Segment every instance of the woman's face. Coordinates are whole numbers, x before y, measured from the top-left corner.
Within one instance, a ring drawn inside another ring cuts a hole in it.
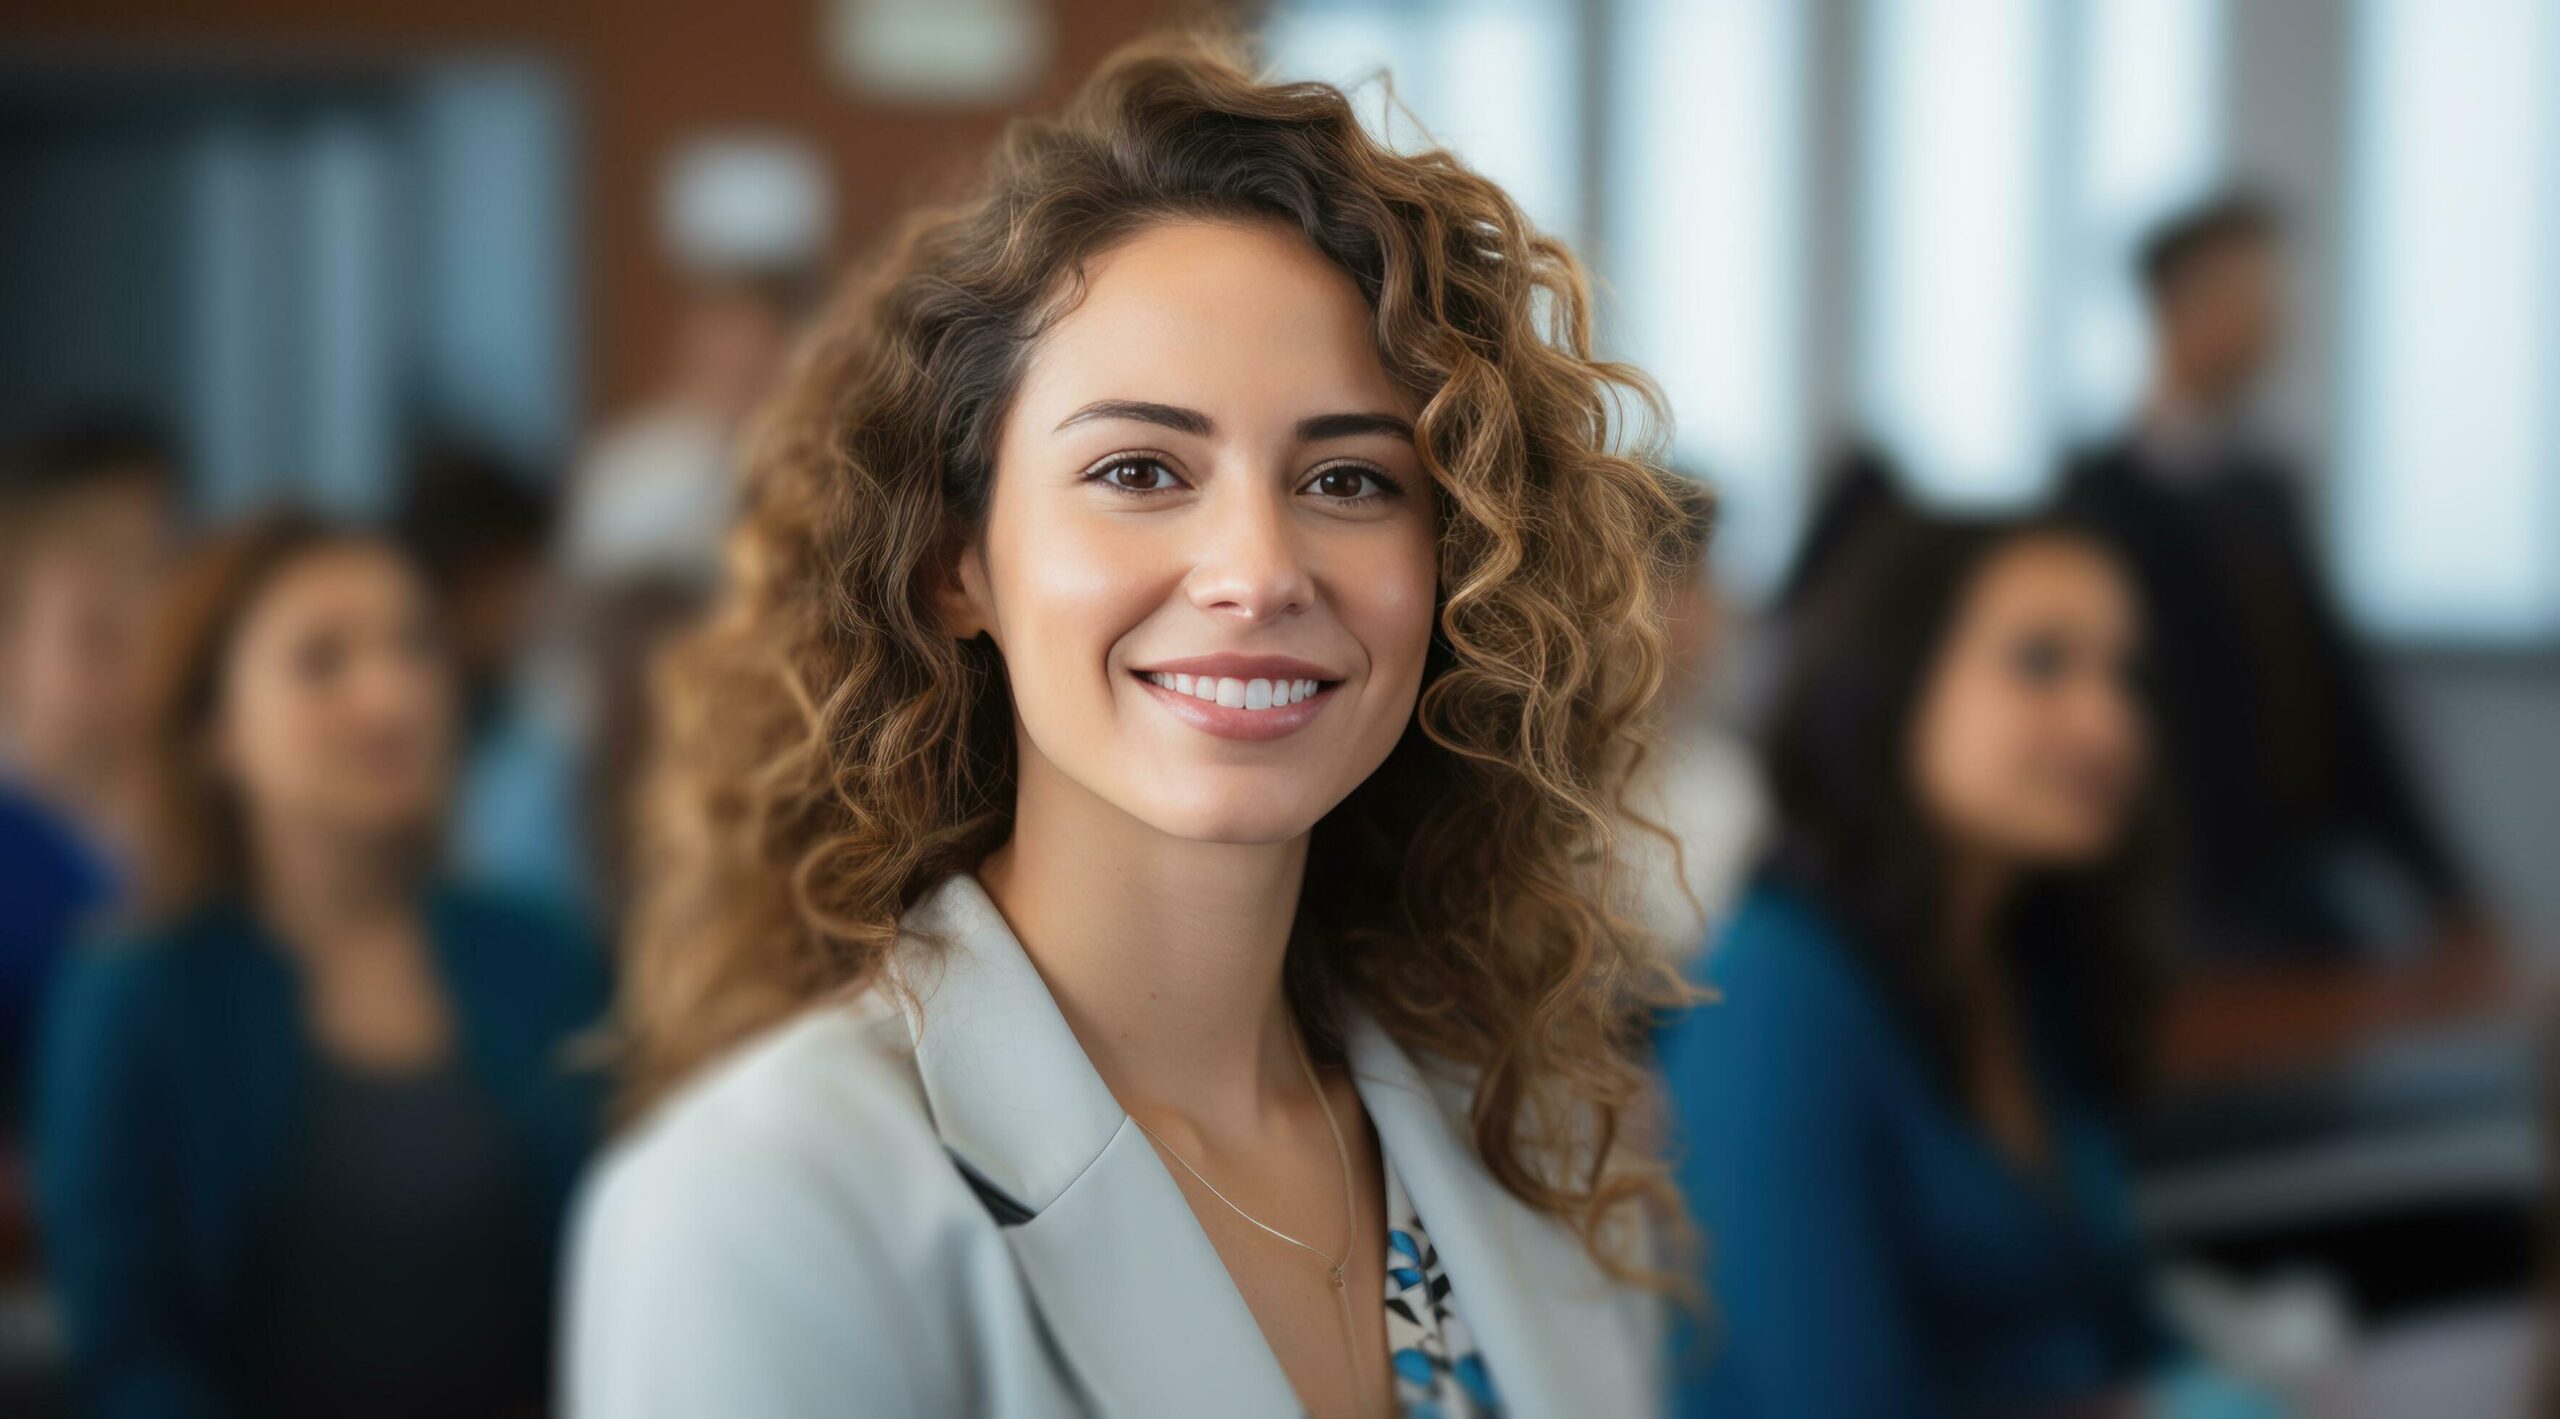
[[[1992,554],[1967,594],[1921,701],[1913,748],[1924,811],[1957,841],[2022,866],[2069,866],[2091,863],[2115,846],[2144,766],[2147,734],[2130,682],[2139,633],[2135,606],[2115,566],[2094,549],[2068,538],[2037,536]]]
[[[1294,233],[1256,225],[1183,221],[1152,228],[1091,261],[1084,298],[1039,341],[1003,425],[985,528],[962,556],[952,629],[992,634],[1010,674],[1025,785],[1051,775],[1176,838],[1235,843],[1283,842],[1302,834],[1379,766],[1414,712],[1435,611],[1435,497],[1412,443],[1413,399],[1386,373],[1374,346],[1370,311],[1352,279]]]
[[[442,805],[453,746],[453,687],[427,594],[403,561],[380,547],[348,543],[306,554],[276,575],[246,610],[223,667],[215,746],[219,767],[240,793],[252,819],[371,838],[413,832],[431,823]]]

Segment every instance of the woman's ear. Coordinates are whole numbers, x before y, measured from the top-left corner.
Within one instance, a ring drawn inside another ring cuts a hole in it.
[[[947,541],[938,560],[939,573],[933,598],[945,631],[957,640],[966,641],[995,629],[983,554],[977,539],[957,534]]]

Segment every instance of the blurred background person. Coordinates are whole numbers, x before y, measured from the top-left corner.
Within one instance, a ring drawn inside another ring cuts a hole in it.
[[[430,449],[412,468],[395,524],[398,537],[416,561],[439,605],[459,695],[466,758],[489,736],[502,712],[506,689],[528,651],[544,592],[554,538],[555,498],[534,476],[492,453],[456,446]]]
[[[2063,498],[2126,559],[2154,633],[2149,696],[2180,827],[2189,954],[2202,959],[2291,955],[2347,958],[2412,946],[2431,935],[2477,946],[2482,916],[2456,858],[2437,830],[2318,565],[2297,492],[2307,482],[2291,457],[2251,423],[2252,403],[2283,346],[2281,233],[2271,206],[2236,194],[2172,216],[2141,247],[2138,272],[2153,335],[2150,386],[2131,428],[2074,461]]]
[[[136,774],[134,691],[137,644],[179,494],[179,472],[164,441],[144,423],[114,419],[81,421],[37,437],[0,459],[0,1410],[8,1409],[11,1336],[43,1329],[25,1115],[39,1006],[71,941],[113,913],[129,877]]]
[[[466,770],[454,834],[457,863],[472,880],[523,892],[572,910],[604,939],[616,939],[629,888],[628,857],[635,824],[633,795],[656,724],[656,704],[647,677],[656,654],[708,607],[712,589],[684,570],[621,573],[588,583],[554,583],[537,652],[521,665],[495,721]]]
[[[1695,554],[1669,607],[1670,653],[1663,699],[1664,733],[1627,788],[1629,806],[1647,821],[1622,828],[1619,841],[1633,908],[1667,953],[1683,959],[1701,950],[1724,914],[1754,856],[1765,806],[1751,749],[1731,727],[1714,687],[1731,631],[1731,612],[1714,581],[1709,554],[1716,506],[1707,484],[1690,474],[1671,472],[1691,517],[1688,545]]]
[[[2509,1413],[2520,1406],[2531,1213],[2546,1187],[2515,986],[2560,962],[2560,755],[2549,748],[2560,713],[2560,421],[2548,417],[2560,342],[2560,206],[2537,196],[2560,148],[2560,11],[2538,0],[2018,0],[1944,6],[1889,0],[1211,0],[1259,30],[1275,73],[1345,82],[1399,147],[1445,145],[1593,262],[1593,348],[1660,381],[1679,465],[1714,470],[1719,644],[1694,731],[1762,723],[1796,602],[1878,504],[2012,514],[2047,504],[2082,450],[2188,446],[2271,497],[2135,466],[2127,507],[2183,507],[2245,550],[2289,515],[2294,545],[2273,558],[2204,549],[2156,601],[2160,708],[2159,777],[2195,778],[2182,743],[2274,743],[2197,789],[2190,881],[2220,862],[2222,909],[2173,894],[2173,979],[2160,1027],[2161,1087],[2134,1134],[2135,1213],[2158,1252],[2254,1282],[2307,1277],[2348,1302],[2347,1402],[2368,1412]],[[946,195],[1012,113],[1055,97],[1099,55],[1169,17],[1170,0],[781,0],[770,6],[307,5],[294,0],[19,0],[0,39],[0,446],[126,409],[166,436],[172,505],[217,524],[281,499],[414,528],[435,501],[417,443],[481,451],[559,509],[531,636],[492,690],[503,616],[456,609],[455,653],[478,684],[449,835],[454,871],[616,918],[633,811],[618,782],[654,706],[625,691],[656,633],[707,600],[727,504],[726,449],[810,290],[798,275],[890,238],[913,204]],[[2155,300],[2142,252],[2234,191],[2285,214],[2281,232],[2224,241]],[[63,1363],[39,1286],[0,1276],[0,1414]],[[1732,789],[1682,781],[1663,754],[1660,821],[1727,822]],[[475,520],[499,572],[483,607],[514,601],[516,516],[492,506]],[[39,797],[45,819],[118,864],[117,828]],[[2428,949],[2467,918],[2495,918],[2498,952]],[[2178,604],[2214,598],[2241,609],[2183,631]],[[103,743],[113,713],[54,718]]]
[[[686,140],[663,166],[656,214],[660,251],[679,286],[671,342],[652,392],[587,438],[568,479],[558,533],[537,592],[531,637],[496,689],[464,778],[455,828],[460,861],[474,877],[565,903],[607,932],[619,917],[627,790],[650,731],[644,667],[666,639],[707,605],[719,581],[719,546],[734,513],[734,463],[747,418],[772,385],[818,289],[832,226],[833,183],[821,155],[803,140],[776,134],[711,134]]]
[[[719,543],[731,515],[734,445],[745,419],[772,386],[816,291],[832,227],[832,190],[823,159],[807,143],[788,136],[744,134],[696,137],[672,154],[662,176],[659,215],[662,248],[682,287],[661,384],[638,406],[605,423],[581,452],[568,489],[564,553],[567,576],[584,585],[644,568],[711,579],[717,576]]]
[[[16,1120],[29,1031],[49,972],[72,931],[105,908],[119,889],[133,832],[136,751],[134,701],[137,644],[178,500],[178,470],[161,438],[140,424],[103,422],[70,427],[32,442],[0,466],[0,1087],[0,1117]]]
[[[2055,524],[1892,520],[1854,539],[1807,603],[1765,749],[1775,811],[1772,853],[1705,965],[1722,998],[1675,1025],[1663,1046],[1689,1200],[1708,1236],[1710,1325],[1680,1356],[1679,1411],[1697,1415],[1850,1416],[2030,1412],[2124,1387],[2164,1354],[2164,1333],[2151,1313],[2119,1132],[2146,1068],[2158,874],[2142,715],[2132,688],[2143,636],[2136,601],[2115,561],[2085,536]]]
[[[293,514],[275,514],[213,540],[181,570],[150,643],[145,708],[149,812],[141,862],[144,924],[72,957],[48,1017],[37,1121],[44,1242],[88,1412],[111,1415],[493,1415],[534,1412],[546,1391],[552,1259],[560,1209],[593,1130],[596,1088],[563,1060],[563,1043],[604,1005],[595,952],[558,916],[446,881],[437,870],[438,822],[457,738],[453,670],[423,577],[387,541]]]

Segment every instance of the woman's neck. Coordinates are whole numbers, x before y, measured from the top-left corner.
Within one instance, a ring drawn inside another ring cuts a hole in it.
[[[2016,873],[2005,860],[1991,853],[1960,849],[1949,854],[1941,899],[1943,943],[1958,970],[1971,974],[1992,968],[2003,961],[2000,938],[2004,920],[2016,885]]]
[[[1282,975],[1305,866],[1307,836],[1272,845],[1208,843],[1169,837],[1040,765],[1021,777],[1013,836],[979,868],[978,876],[1030,957],[1094,1065],[1125,1105],[1168,1109],[1207,1134],[1251,1127],[1281,1100],[1305,1090]]]
[[[366,942],[406,938],[415,919],[420,874],[413,844],[330,831],[317,825],[261,824],[254,835],[255,899],[259,914],[289,948],[299,956],[359,948]]]

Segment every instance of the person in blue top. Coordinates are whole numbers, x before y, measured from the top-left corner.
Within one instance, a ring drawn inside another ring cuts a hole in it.
[[[2113,1127],[2139,1086],[2154,987],[2155,816],[2145,788],[2146,731],[2132,694],[2141,634],[2123,574],[2095,542],[2058,523],[1947,523],[1899,514],[1872,522],[1804,605],[1766,748],[1778,824],[1766,865],[1704,959],[1718,997],[1665,1028],[1661,1055],[1680,1130],[1681,1181],[1704,1235],[1706,1309],[1674,1355],[1679,1414],[1813,1419],[2035,1412],[2124,1390],[2160,1352]]]
[[[142,421],[118,417],[66,422],[0,454],[0,1155],[0,1174],[10,1173],[24,1142],[25,1089],[40,1003],[68,943],[112,909],[121,895],[132,783],[133,675],[139,628],[148,618],[177,500],[177,463],[162,436]],[[16,1199],[0,1184],[0,1274],[19,1264],[9,1240],[21,1231]]]
[[[451,673],[427,591],[410,565],[380,539],[281,513],[215,541],[182,570],[145,652],[146,778],[139,925],[74,952],[47,1006],[36,1101],[37,1183],[45,1256],[66,1324],[83,1412],[112,1416],[504,1414],[535,1412],[547,1392],[554,1236],[594,1126],[600,1082],[572,1065],[565,1048],[604,1008],[601,954],[561,915],[445,879],[434,856],[457,726]]]

